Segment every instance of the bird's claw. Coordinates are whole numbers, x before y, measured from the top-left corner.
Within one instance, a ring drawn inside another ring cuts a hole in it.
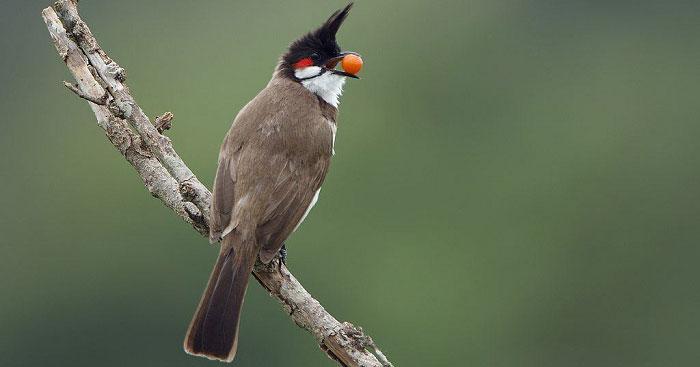
[[[285,265],[286,267],[287,253],[286,246],[284,243],[279,251],[279,255],[280,263]]]

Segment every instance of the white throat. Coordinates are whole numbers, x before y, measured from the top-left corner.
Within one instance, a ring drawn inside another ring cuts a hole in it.
[[[345,76],[335,74],[324,70],[320,67],[316,66],[309,66],[295,71],[295,76],[300,79],[305,79],[300,82],[309,90],[314,93],[331,105],[337,108],[339,104],[339,98],[342,93],[342,89],[346,79]]]

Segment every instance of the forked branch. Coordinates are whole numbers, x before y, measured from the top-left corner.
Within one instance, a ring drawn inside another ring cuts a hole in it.
[[[77,0],[61,0],[41,12],[47,26],[54,46],[76,81],[77,85],[65,82],[65,86],[81,98],[87,100],[100,126],[109,140],[137,172],[149,192],[205,237],[208,236],[209,210],[212,194],[197,178],[174,150],[171,140],[162,133],[170,127],[172,113],[166,113],[153,124],[136,102],[125,83],[127,73],[102,50],[87,25],[78,14]],[[312,334],[329,357],[343,366],[384,367],[392,365],[369,337],[361,329],[346,322],[341,323],[324,309],[322,305],[310,295],[286,267],[274,259],[269,265],[257,263],[253,274],[258,281],[281,305],[295,323]]]

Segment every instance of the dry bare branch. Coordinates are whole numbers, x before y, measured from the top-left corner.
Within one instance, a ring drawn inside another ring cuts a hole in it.
[[[101,98],[96,99],[82,92],[77,85],[64,81],[63,83],[65,87],[71,91],[79,97],[84,99],[88,101],[102,106],[106,105],[106,103],[109,97],[109,93],[105,93]]]
[[[155,118],[155,125],[158,132],[162,134],[164,131],[169,130],[172,126],[172,121],[174,117],[174,116],[172,112],[167,112],[162,115]]]

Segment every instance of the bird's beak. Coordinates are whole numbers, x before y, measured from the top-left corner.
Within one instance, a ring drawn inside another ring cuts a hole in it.
[[[337,65],[341,62],[344,57],[349,54],[353,54],[359,56],[361,56],[358,53],[350,51],[343,51],[336,56],[329,59],[324,63],[323,62],[323,67],[331,72],[331,73],[348,77],[357,79],[361,79],[356,75],[352,74],[345,71],[335,69]]]

